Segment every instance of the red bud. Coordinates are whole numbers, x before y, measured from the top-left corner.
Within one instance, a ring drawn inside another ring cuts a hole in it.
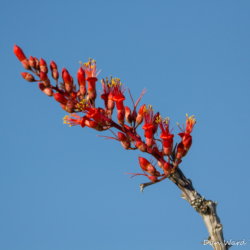
[[[126,135],[120,132],[118,132],[118,137],[120,141],[126,141],[127,139]]]
[[[27,70],[31,70],[31,68],[28,60],[26,59],[25,58],[22,62],[23,67]]]
[[[84,70],[80,67],[77,73],[77,77],[79,86],[83,85],[86,86],[86,83],[85,74]]]
[[[24,79],[30,82],[34,82],[35,80],[34,76],[26,72],[22,72],[21,74]]]
[[[45,61],[45,59],[44,61],[41,57],[40,62],[40,68],[41,72],[47,73],[48,71],[47,65]]]
[[[184,149],[184,146],[182,142],[180,142],[177,147],[176,158],[176,159],[180,160],[182,158]]]
[[[21,48],[16,45],[14,45],[14,53],[21,62],[26,59],[26,57]]]
[[[31,56],[30,55],[29,62],[30,67],[35,68],[36,68],[36,63],[35,59]]]
[[[53,61],[51,61],[50,66],[51,71],[55,69],[57,70],[57,66],[55,62]]]
[[[158,180],[156,176],[150,176],[152,175],[148,176],[147,177],[152,181],[150,182],[155,182],[153,183],[158,182]]]
[[[39,82],[38,84],[41,91],[43,92],[48,96],[52,97],[53,95],[53,90],[50,88],[46,88],[46,87],[43,83]]]
[[[48,78],[47,73],[46,73],[42,71],[40,71],[40,78],[43,82],[46,87],[50,86],[50,80]]]
[[[68,101],[62,94],[58,93],[54,93],[54,96],[55,100],[62,104],[66,106]]]
[[[40,70],[40,65],[39,61],[35,56],[34,59],[36,63],[35,69],[38,70]]]

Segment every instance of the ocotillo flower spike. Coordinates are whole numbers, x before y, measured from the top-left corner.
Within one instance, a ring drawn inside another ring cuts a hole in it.
[[[108,137],[105,138],[118,140],[126,150],[134,150],[138,149],[142,152],[146,152],[152,156],[150,161],[144,158],[139,156],[139,164],[143,172],[142,174],[134,174],[134,176],[140,175],[145,176],[153,183],[159,182],[175,172],[178,165],[182,162],[182,158],[186,155],[192,144],[192,138],[191,134],[196,122],[193,116],[186,118],[186,127],[180,128],[179,123],[181,141],[178,145],[174,156],[173,147],[173,135],[169,128],[169,118],[163,120],[158,111],[154,116],[151,104],[147,108],[144,103],[140,108],[137,115],[136,108],[146,91],[145,88],[135,104],[129,90],[129,93],[133,104],[132,109],[125,105],[125,98],[124,93],[126,89],[118,78],[102,79],[101,82],[102,88],[101,97],[104,101],[104,106],[100,107],[95,107],[96,91],[96,85],[98,73],[96,69],[96,61],[91,59],[80,67],[77,73],[77,78],[79,89],[77,90],[72,77],[69,73],[66,68],[62,68],[61,74],[63,82],[58,86],[59,75],[57,66],[52,60],[50,66],[51,74],[56,82],[56,86],[50,83],[47,64],[45,60],[30,56],[28,61],[22,50],[16,45],[14,45],[14,52],[18,59],[26,69],[33,73],[22,72],[22,77],[26,80],[32,82],[36,81],[40,90],[48,96],[52,96],[69,115],[64,117],[64,123],[73,126],[89,127],[98,131],[110,130],[116,138]],[[144,120],[144,124],[142,128],[145,130],[146,143],[137,132],[137,128]],[[112,119],[112,113],[115,106],[117,107],[117,118],[119,125]],[[158,134],[156,132],[159,126],[161,131],[160,139],[157,139]],[[157,172],[156,165],[157,163],[163,173]],[[82,113],[87,114],[82,117],[75,113]],[[125,116],[130,126],[124,123]],[[119,133],[114,133],[111,129],[117,129]],[[38,77],[37,81],[32,74],[32,73]],[[167,155],[167,162],[163,157]],[[86,80],[88,84],[86,89]],[[160,145],[157,141],[161,141]]]

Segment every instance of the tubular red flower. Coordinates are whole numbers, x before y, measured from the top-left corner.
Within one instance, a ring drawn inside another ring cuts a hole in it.
[[[170,156],[172,152],[173,144],[173,139],[174,135],[172,134],[171,133],[173,129],[170,132],[169,129],[169,124],[170,126],[169,118],[167,118],[163,121],[160,116],[160,119],[159,126],[162,132],[160,138],[163,139],[163,143],[164,153],[165,155]]]
[[[85,119],[84,117],[80,117],[80,116],[74,113],[72,114],[68,115],[70,116],[67,115],[63,118],[64,122],[64,124],[68,124],[70,127],[78,125],[82,125],[80,126],[85,127],[85,122],[84,124]]]
[[[191,133],[193,130],[194,126],[196,122],[196,119],[195,121],[194,116],[190,116],[188,119],[188,114],[186,114],[186,129],[184,129],[184,124],[182,130],[177,122],[178,126],[182,132],[182,133],[177,134],[181,137],[183,145],[184,145],[184,149],[186,150],[185,155],[183,155],[184,157],[187,153],[187,152],[190,148],[192,144],[192,138]]]
[[[83,69],[87,76],[87,78],[91,78],[92,77],[96,78],[98,75],[100,71],[97,73],[96,65],[96,61],[94,60],[92,60],[93,66],[91,63],[91,58],[89,58],[89,62],[85,63],[82,65],[80,61],[80,65],[81,64]]]
[[[112,86],[113,84],[112,92],[114,96],[113,97],[113,101],[115,101],[116,102],[117,110],[124,110],[123,101],[125,100],[125,96],[123,95],[126,89],[123,84],[123,87],[122,84],[120,81],[120,79],[116,78],[112,78]]]
[[[144,108],[143,112],[144,120],[144,124],[142,128],[143,130],[144,128],[145,132],[146,142],[148,147],[152,147],[154,143],[153,138],[153,133],[154,125],[152,124],[153,120],[153,110],[151,105],[150,104],[148,110],[145,105]]]

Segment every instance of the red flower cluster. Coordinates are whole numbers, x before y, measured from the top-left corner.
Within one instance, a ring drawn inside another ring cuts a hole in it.
[[[58,83],[59,78],[59,74],[57,66],[55,62],[51,61],[50,66],[51,76],[55,81],[55,86],[52,85],[48,75],[48,69],[46,61],[42,58],[39,60],[35,57],[30,56],[29,61],[20,47],[14,45],[14,53],[21,62],[24,68],[30,72],[21,72],[22,77],[29,82],[38,82],[39,89],[48,96],[54,98],[69,115],[63,118],[65,124],[72,126],[80,125],[82,127],[88,127],[99,131],[103,131],[108,129],[113,133],[115,137],[103,136],[107,139],[114,139],[120,142],[126,150],[134,150],[138,149],[151,155],[155,159],[149,162],[146,158],[139,157],[139,164],[144,174],[136,173],[131,177],[139,175],[147,176],[151,182],[155,183],[164,179],[173,173],[189,150],[192,144],[192,138],[191,133],[196,122],[193,116],[186,118],[186,128],[181,129],[178,123],[178,125],[182,132],[179,134],[181,141],[177,147],[173,148],[173,140],[174,136],[169,128],[169,118],[163,120],[158,111],[154,116],[153,108],[149,104],[148,109],[144,103],[140,108],[137,115],[136,109],[140,100],[146,91],[145,89],[135,104],[128,88],[128,90],[133,103],[132,112],[128,106],[124,106],[125,97],[124,94],[126,89],[118,78],[102,79],[101,83],[103,91],[100,96],[104,103],[104,108],[97,108],[95,103],[97,98],[96,84],[98,80],[97,77],[100,71],[97,73],[96,61],[91,59],[86,63],[81,65],[77,73],[78,90],[71,75],[66,68],[62,69],[61,74],[62,82]],[[143,127],[145,142],[137,132],[139,126],[144,121]],[[112,118],[113,111],[116,106],[117,112],[117,124]],[[159,126],[161,132],[158,140],[156,137]],[[119,129],[117,135],[110,129],[114,128]],[[156,162],[162,171],[161,174],[156,168]],[[76,113],[84,113],[83,117]],[[130,125],[125,124],[125,119],[128,124]],[[166,155],[167,159],[163,159]]]

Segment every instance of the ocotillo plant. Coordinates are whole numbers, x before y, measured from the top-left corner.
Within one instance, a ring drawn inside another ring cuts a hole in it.
[[[186,115],[186,124],[181,128],[177,122],[180,132],[180,142],[174,145],[174,141],[169,118],[163,119],[158,111],[155,115],[151,105],[141,105],[137,114],[137,107],[146,90],[144,89],[135,104],[129,89],[127,90],[132,100],[133,105],[132,109],[124,105],[125,99],[124,93],[127,89],[118,78],[102,79],[101,83],[103,91],[100,96],[104,103],[103,108],[95,106],[95,101],[97,97],[96,84],[98,75],[96,61],[90,59],[87,63],[81,64],[77,73],[78,91],[73,78],[64,67],[61,72],[62,82],[59,83],[59,74],[57,66],[55,62],[51,61],[50,65],[51,75],[55,82],[55,86],[52,85],[48,75],[48,67],[46,61],[42,58],[39,60],[35,57],[30,56],[28,60],[20,47],[14,44],[14,53],[21,62],[24,68],[30,72],[22,72],[21,74],[24,79],[30,82],[38,82],[38,86],[43,93],[50,97],[53,97],[68,114],[63,119],[65,124],[72,126],[78,125],[86,129],[94,129],[100,132],[110,130],[115,137],[103,136],[107,139],[113,139],[119,141],[125,150],[137,150],[150,155],[152,160],[149,161],[145,158],[139,156],[139,165],[142,171],[141,173],[128,173],[133,176],[142,175],[148,178],[150,182],[140,184],[141,190],[150,185],[169,179],[177,185],[182,192],[181,195],[183,199],[187,200],[190,204],[202,217],[207,227],[209,234],[208,240],[215,249],[227,250],[230,246],[224,243],[222,227],[216,211],[217,202],[207,200],[198,193],[194,188],[190,179],[187,179],[179,167],[183,159],[189,151],[192,144],[192,132],[196,122],[193,116]],[[137,128],[143,124],[142,129],[145,130],[144,138],[137,133]],[[117,108],[116,123],[113,114],[115,107]],[[156,138],[156,131],[160,129],[160,137]],[[117,135],[113,130],[118,130]],[[159,170],[155,169],[158,164]]]

